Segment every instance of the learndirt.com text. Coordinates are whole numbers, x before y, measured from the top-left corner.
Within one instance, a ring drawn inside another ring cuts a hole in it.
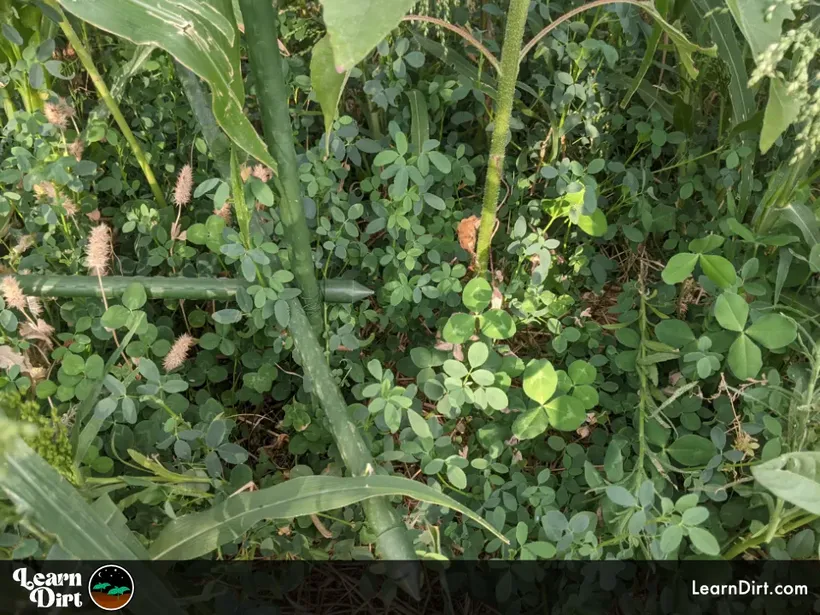
[[[725,584],[699,584],[693,580],[691,586],[692,595],[715,596],[765,596],[769,595],[778,596],[808,596],[808,589],[807,585],[787,585],[773,584],[766,582],[760,582],[741,580],[735,583]]]

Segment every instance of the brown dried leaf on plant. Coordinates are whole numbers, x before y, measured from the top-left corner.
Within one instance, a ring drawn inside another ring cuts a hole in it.
[[[69,120],[74,116],[74,109],[69,105],[65,99],[61,97],[56,103],[50,102],[45,103],[44,108],[44,114],[49,123],[63,130],[67,128]]]
[[[473,264],[476,258],[476,247],[477,235],[480,224],[480,218],[474,215],[463,219],[459,223],[457,229],[458,240],[461,247],[470,254]]]
[[[17,365],[23,372],[30,372],[32,367],[27,357],[17,352],[9,346],[5,345],[0,346],[0,370],[6,371]]]
[[[52,337],[54,332],[54,328],[43,320],[38,318],[36,323],[27,322],[22,324],[20,328],[20,334],[22,338],[29,340],[34,340],[41,341],[47,349],[53,348],[54,344]]]
[[[214,215],[221,217],[225,222],[226,226],[231,226],[232,222],[231,206],[229,202],[225,202],[220,208],[213,211]]]

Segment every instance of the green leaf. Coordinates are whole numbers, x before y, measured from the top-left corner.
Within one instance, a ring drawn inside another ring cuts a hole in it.
[[[451,484],[458,489],[465,489],[467,485],[467,477],[463,470],[457,466],[453,465],[448,465],[446,473]]]
[[[523,390],[528,397],[539,404],[544,404],[551,398],[557,387],[558,380],[557,375],[551,363],[545,359],[531,360],[525,370],[523,376]]]
[[[245,94],[240,63],[238,30],[229,4],[199,0],[92,0],[58,0],[65,10],[101,29],[140,45],[156,45],[168,52],[182,64],[206,81],[211,86],[213,111],[216,120],[231,140],[252,156],[273,169],[277,166],[244,111]]]
[[[118,329],[123,327],[126,325],[131,314],[129,309],[121,305],[113,305],[105,312],[101,318],[101,324],[108,329]]]
[[[675,348],[681,348],[696,339],[688,324],[682,321],[674,319],[668,319],[660,322],[655,328],[655,335],[659,341]]]
[[[243,314],[239,310],[233,309],[225,309],[216,312],[212,315],[214,322],[221,324],[233,324],[239,322]]]
[[[492,309],[479,316],[481,334],[482,333],[494,340],[508,339],[516,334],[516,326],[514,321],[510,314],[504,310],[500,309]]]
[[[421,438],[431,438],[433,437],[428,424],[421,415],[413,410],[410,409],[406,410],[411,427],[415,434]]]
[[[597,373],[596,368],[586,361],[582,360],[576,360],[568,366],[568,374],[574,385],[588,385],[594,383]]]
[[[477,368],[484,364],[489,356],[489,350],[486,344],[482,342],[476,342],[469,347],[468,354],[468,360],[472,368]]]
[[[710,514],[707,508],[700,506],[695,506],[684,511],[682,518],[683,523],[687,525],[700,525],[708,519]]]
[[[722,327],[731,331],[740,332],[745,330],[750,308],[744,298],[739,295],[732,293],[722,293],[715,302],[715,315],[718,322]]]
[[[677,525],[670,525],[662,532],[660,543],[660,547],[663,552],[667,554],[673,553],[679,546],[683,536],[683,531],[681,527]]]
[[[719,544],[714,536],[707,530],[697,527],[690,527],[688,530],[688,535],[694,547],[695,547],[706,555],[717,556],[720,554],[720,549]]]
[[[10,24],[4,23],[2,26],[2,33],[5,38],[10,42],[18,46],[24,45],[24,40],[17,30]]]
[[[695,53],[701,53],[710,57],[717,57],[717,45],[707,48],[701,47],[690,41],[682,31],[670,24],[650,5],[643,8],[654,17],[654,18],[661,26],[676,48],[679,61],[686,71],[691,80],[697,79],[698,71],[695,66],[692,56]]]
[[[619,485],[609,485],[606,489],[606,495],[612,502],[620,506],[629,508],[637,505],[637,501],[633,495],[625,488]]]
[[[452,167],[450,160],[443,154],[439,152],[435,151],[429,151],[428,155],[432,163],[441,173],[448,174],[452,171]]]
[[[67,375],[74,376],[82,374],[85,369],[85,361],[78,355],[69,352],[64,355],[62,362],[62,368]]]
[[[745,334],[741,334],[735,341],[730,348],[727,356],[729,366],[736,377],[741,380],[745,380],[756,377],[762,368],[762,360],[760,348]]]
[[[451,509],[464,515],[504,542],[509,542],[498,531],[473,511],[451,498],[419,482],[396,476],[338,477],[322,475],[297,478],[258,491],[236,494],[206,511],[182,516],[168,524],[159,534],[150,548],[152,559],[185,560],[204,556],[224,544],[232,542],[263,520],[289,519],[341,508],[376,497],[404,496]]]
[[[695,239],[690,242],[688,247],[690,251],[698,254],[702,254],[710,252],[721,246],[725,242],[725,238],[719,235],[712,234],[704,237]]]
[[[139,373],[146,378],[148,382],[158,383],[160,379],[160,373],[155,363],[149,359],[142,357],[138,366]]]
[[[489,283],[484,278],[474,278],[468,282],[463,291],[462,296],[462,300],[466,308],[473,312],[481,312],[488,306],[492,298],[492,288]]]
[[[698,17],[710,24],[712,38],[718,46],[718,53],[726,64],[730,77],[730,81],[727,87],[733,110],[733,122],[735,129],[751,120],[757,110],[754,91],[748,87],[749,76],[746,67],[743,45],[736,35],[732,18],[724,12],[724,0],[695,0],[693,4],[698,11]],[[740,211],[745,212],[748,207],[754,176],[754,159],[751,154],[744,161],[740,184],[738,188]],[[754,136],[749,130],[742,138],[742,143],[751,147]]]
[[[290,320],[290,309],[288,303],[285,301],[280,299],[275,302],[274,307],[274,314],[279,325],[284,328],[287,328]]]
[[[577,224],[583,231],[592,236],[597,237],[605,235],[608,228],[608,223],[605,215],[600,209],[596,209],[591,215],[579,215]]]
[[[324,120],[325,133],[330,133],[337,113],[339,102],[349,75],[349,71],[341,74],[336,70],[329,36],[325,36],[313,47],[310,68],[310,78],[312,87],[323,114]],[[328,134],[326,140],[327,144],[326,153],[330,150],[330,139]]]
[[[681,282],[691,275],[700,255],[688,253],[681,253],[673,256],[668,262],[661,275],[663,280],[666,284],[673,285]]]
[[[545,432],[549,425],[547,416],[543,408],[539,407],[520,414],[515,420],[512,426],[513,435],[520,440],[532,439]]]
[[[106,493],[90,504],[92,509],[103,521],[106,525],[114,534],[122,542],[141,560],[149,560],[150,556],[145,548],[133,532],[128,527],[128,520],[122,512]]]
[[[805,205],[798,203],[790,203],[787,205],[777,209],[778,217],[795,225],[801,231],[808,246],[811,247],[820,242],[820,230],[814,211]]]
[[[786,3],[775,4],[775,9],[770,19],[767,19],[766,12],[772,4],[769,0],[726,0],[727,5],[735,21],[749,44],[754,58],[756,59],[767,50],[770,45],[779,42],[781,34],[783,21],[794,19],[794,15]]]
[[[135,282],[128,285],[125,290],[122,296],[122,302],[124,306],[130,310],[136,310],[141,308],[147,301],[147,295],[144,287],[140,284]]]
[[[584,406],[585,410],[590,410],[599,404],[599,395],[597,391],[594,387],[587,385],[580,385],[574,387],[571,394],[574,398],[578,399]]]
[[[737,278],[734,266],[725,258],[721,256],[708,254],[700,255],[700,265],[703,270],[704,274],[718,286],[723,289],[730,287],[735,283]]]
[[[444,340],[452,344],[461,344],[469,340],[475,334],[476,328],[476,317],[470,314],[456,313],[449,318],[442,331],[442,336]]]
[[[785,454],[764,463],[750,467],[752,474],[757,481],[776,496],[815,515],[820,515],[820,452],[796,452]]]
[[[795,341],[797,334],[797,329],[795,323],[785,316],[778,314],[768,314],[758,319],[746,330],[746,334],[765,347],[769,349],[776,349],[785,347]]]
[[[548,560],[553,558],[556,555],[557,551],[556,547],[552,543],[541,541],[530,542],[523,545],[522,549],[522,559],[524,559],[523,552],[527,552],[532,555],[533,559],[539,558]]]
[[[772,4],[767,0],[725,0],[734,19],[750,47],[755,62],[761,61],[770,45],[780,42],[783,21],[794,19],[794,14],[786,3],[776,4],[771,17],[767,19],[767,11]],[[764,121],[760,133],[760,151],[765,153],[777,139],[797,118],[799,104],[795,97],[788,96],[785,84],[781,78],[770,80],[768,101],[764,116]]]
[[[403,17],[415,5],[417,0],[392,0],[388,3],[381,0],[322,0],[324,11],[323,17],[331,43],[337,72],[343,72],[353,68],[391,32],[397,27]]]
[[[586,418],[586,414],[585,407],[582,401],[576,397],[564,395],[551,400],[545,407],[550,424],[556,429],[563,431],[574,431],[583,424]]]
[[[425,97],[419,90],[413,90],[406,93],[410,102],[411,116],[411,142],[417,154],[422,152],[424,143],[430,138],[429,129],[429,120],[428,109]]]
[[[781,78],[769,79],[769,95],[764,115],[763,124],[761,128],[759,145],[761,153],[766,153],[777,140],[798,118],[800,110],[800,99],[795,96],[790,96],[787,91],[787,83]]]
[[[509,404],[508,398],[505,392],[501,389],[494,387],[490,387],[485,390],[487,401],[490,407],[496,410],[503,410],[507,408]]]
[[[679,463],[686,466],[692,466],[705,465],[716,453],[714,444],[709,440],[701,436],[693,434],[687,434],[679,438],[666,449],[668,454]]]
[[[129,570],[144,581],[144,591],[134,597],[134,608],[142,612],[157,612],[182,615],[183,611],[161,582],[147,569],[134,560],[146,558],[143,550],[133,551],[128,545],[138,543],[125,525],[123,517],[111,518],[119,511],[114,507],[96,504],[91,506],[69,482],[19,438],[7,443],[3,463],[4,467],[0,477],[0,488],[19,509],[26,511],[27,520],[55,539],[63,559],[95,561],[130,561]]]

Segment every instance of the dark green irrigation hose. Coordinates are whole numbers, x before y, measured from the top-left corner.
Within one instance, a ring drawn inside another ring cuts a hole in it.
[[[221,300],[233,299],[240,287],[246,288],[251,285],[241,280],[214,278],[160,277],[104,276],[100,279],[107,298],[115,298],[121,296],[129,285],[136,282],[142,284],[149,298],[158,299]],[[16,279],[24,293],[31,296],[72,298],[77,297],[101,297],[100,283],[95,276],[17,275]],[[325,300],[329,303],[351,303],[366,299],[374,292],[353,280],[334,279],[325,281],[321,284]]]

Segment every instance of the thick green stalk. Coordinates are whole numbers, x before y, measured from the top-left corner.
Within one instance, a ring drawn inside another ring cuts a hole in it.
[[[175,62],[176,73],[194,115],[201,130],[220,175],[225,178],[230,177],[230,142],[217,124],[211,106],[211,102],[198,76],[178,62]]]
[[[511,0],[508,12],[501,59],[501,71],[493,132],[488,163],[480,225],[476,249],[478,274],[482,274],[487,271],[492,238],[495,228],[501,180],[503,175],[504,160],[509,134],[511,117],[519,66],[519,59],[530,0]]]
[[[310,379],[314,393],[322,405],[338,450],[349,472],[354,476],[366,476],[375,472],[373,457],[361,434],[349,417],[346,403],[326,362],[324,351],[312,329],[299,301],[295,299],[288,301],[291,311],[289,327],[305,373]],[[362,503],[370,528],[377,537],[377,550],[384,559],[395,560],[416,560],[416,554],[405,526],[397,512],[385,498],[372,498]],[[415,564],[408,564],[399,580],[413,594],[418,592],[418,570]]]
[[[277,188],[280,193],[280,215],[285,229],[291,262],[291,270],[302,293],[302,301],[311,323],[316,331],[323,330],[322,301],[316,277],[312,253],[311,238],[303,208],[297,161],[288,105],[288,91],[282,68],[282,58],[277,41],[278,27],[276,10],[270,0],[240,0],[249,54],[250,66],[254,76],[266,143],[278,165],[278,177]]]
[[[119,107],[94,64],[92,57],[78,36],[68,20],[58,7],[53,7],[62,14],[61,28],[63,32],[75,51],[82,64],[95,86],[100,97],[105,103],[130,147],[149,185],[157,204],[163,207],[167,206],[166,200],[149,164],[142,148],[124,117]]]
[[[101,297],[100,285],[108,298],[116,298],[121,296],[129,285],[136,282],[142,284],[149,298],[156,299],[209,300],[231,300],[240,288],[246,288],[252,285],[242,280],[222,278],[209,278],[118,276],[104,276],[99,282],[97,276],[19,275],[15,277],[25,295],[34,296],[67,298],[82,297]],[[329,303],[349,303],[364,300],[374,292],[354,280],[328,279],[321,284],[325,301]]]

